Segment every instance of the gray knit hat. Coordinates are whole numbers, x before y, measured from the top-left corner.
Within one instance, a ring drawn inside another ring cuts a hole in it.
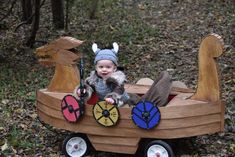
[[[113,62],[116,66],[118,63],[117,64],[118,59],[117,55],[119,47],[117,43],[115,41],[113,44],[113,49],[106,49],[100,50],[95,42],[92,46],[92,49],[96,56],[95,57],[94,64],[98,63],[97,62],[97,61],[104,60],[109,60],[113,61]]]

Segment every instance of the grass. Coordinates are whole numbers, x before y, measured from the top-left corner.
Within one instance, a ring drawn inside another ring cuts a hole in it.
[[[8,155],[21,150],[26,153],[27,151],[30,154],[37,149],[38,145],[35,136],[33,128],[31,128],[31,125],[36,122],[30,116],[35,113],[35,107],[36,91],[37,89],[45,87],[48,83],[50,72],[49,68],[46,73],[44,68],[36,64],[34,66],[30,65],[30,66],[17,67],[7,64],[1,65],[0,78],[1,78],[0,85],[0,128],[1,126],[0,132],[4,138],[0,140],[0,148],[6,143],[6,149],[0,155]]]
[[[42,74],[43,70],[44,69],[37,66],[32,69],[29,69],[33,66],[20,68],[18,66],[17,68],[3,65],[1,67],[0,76],[1,80],[0,85],[0,100],[8,99],[12,99],[16,100],[19,99],[23,99],[27,101],[34,101],[35,99],[35,89],[45,86],[44,87],[48,84],[48,76],[44,74]],[[35,69],[38,68],[40,69]]]
[[[141,59],[145,59],[144,53],[156,51],[155,58],[161,58],[161,52],[168,51],[169,44],[164,45],[166,41],[172,44],[173,39],[161,39],[162,31],[167,31],[151,25],[151,21],[146,21],[141,15],[141,10],[136,5],[132,4],[132,1],[111,0],[100,1],[97,11],[95,19],[88,19],[90,8],[92,1],[82,0],[78,1],[73,1],[73,6],[70,11],[71,20],[69,27],[72,29],[63,34],[69,35],[81,40],[86,40],[86,43],[78,49],[85,54],[86,76],[93,67],[93,59],[94,55],[91,51],[91,42],[97,42],[102,47],[106,47],[111,46],[112,42],[116,41],[120,44],[121,48],[119,55],[120,64],[125,67],[133,68],[133,73],[128,73],[140,78],[140,70],[143,74],[145,66],[150,71],[149,74],[153,75],[157,72],[153,70],[146,64],[142,64]],[[0,134],[4,134],[10,148],[4,151],[6,155],[12,152],[22,150],[27,154],[31,154],[36,150],[41,147],[45,148],[43,141],[34,136],[35,131],[30,125],[35,122],[35,119],[28,117],[35,112],[35,90],[45,88],[48,84],[54,72],[52,68],[45,68],[38,64],[33,58],[33,51],[36,49],[29,49],[24,47],[21,40],[24,38],[25,34],[17,33],[7,30],[4,37],[1,40],[0,48],[8,57],[8,61],[0,64],[1,69],[0,74]],[[47,21],[50,18],[48,10],[42,13],[44,15],[48,13],[48,16],[43,16],[40,22],[42,25],[36,37],[40,40],[49,41],[56,38],[62,34],[57,34],[51,27],[51,23]],[[228,7],[232,9],[226,11],[218,10],[222,15],[226,15],[233,25],[235,21],[234,11],[233,7]],[[189,35],[181,32],[178,37],[180,41],[196,36],[195,34]],[[148,60],[149,65],[159,65],[155,67],[166,69],[165,64],[162,66],[153,62],[157,60]],[[219,9],[214,7],[214,5],[208,5],[208,12]],[[29,123],[28,130],[23,128],[20,124],[28,125],[26,122],[30,122]],[[232,123],[231,119],[227,118],[226,123]],[[0,147],[6,142],[1,139]],[[164,47],[159,47],[158,43],[163,43]],[[191,26],[190,21],[184,24]],[[175,35],[168,32],[169,37]],[[190,42],[189,48],[194,45]],[[202,7],[201,13],[205,12]],[[170,18],[165,15],[166,20]],[[47,28],[51,29],[46,33]],[[182,31],[188,32],[187,29]],[[29,60],[25,60],[28,56]],[[150,8],[155,6],[148,6]],[[197,30],[197,26],[194,28]],[[155,39],[152,41],[149,39]],[[178,69],[176,72],[180,72]]]
[[[27,134],[29,134],[28,132],[17,127],[18,124],[13,124],[7,136],[7,141],[5,141],[6,147],[4,151],[3,149],[3,154],[6,154],[17,151],[14,149],[20,150],[24,150],[25,152],[35,150],[35,141],[32,141],[32,139],[29,139]]]

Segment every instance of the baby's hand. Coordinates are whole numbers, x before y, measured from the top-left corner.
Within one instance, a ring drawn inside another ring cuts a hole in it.
[[[76,93],[79,98],[81,95],[81,89],[78,89]],[[82,92],[83,92],[84,95],[86,92],[86,90],[84,88]]]
[[[114,99],[110,98],[105,98],[105,101],[110,104],[114,104],[115,103]]]

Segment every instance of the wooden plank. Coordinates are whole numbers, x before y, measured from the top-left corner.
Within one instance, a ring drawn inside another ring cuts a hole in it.
[[[135,84],[125,84],[124,86],[126,91],[129,93],[133,93],[142,95],[143,94],[144,94],[150,89],[151,85],[147,85]],[[181,92],[184,93],[194,93],[194,90],[188,88],[172,87],[171,92],[171,94],[176,94]]]
[[[161,118],[166,119],[178,118],[185,117],[212,114],[221,112],[221,108],[220,105],[216,104],[210,104],[207,102],[197,101],[188,99],[184,99],[184,94],[174,97],[170,103],[172,103],[175,105],[170,105],[170,104],[164,107],[159,107],[159,109],[161,113]],[[37,100],[50,107],[56,110],[60,111],[61,109],[61,103],[59,99],[40,92],[38,92],[38,96]],[[120,114],[122,119],[130,119],[131,117],[131,112],[132,108],[119,108]],[[93,106],[91,105],[86,105],[86,114],[90,116],[93,116],[92,111]]]
[[[64,119],[63,115],[62,114],[61,110],[56,110],[47,106],[48,105],[43,104],[39,102],[37,102],[37,107],[36,105],[37,109],[38,110],[39,110],[44,113],[48,115],[49,116],[51,116],[53,118]]]
[[[37,90],[37,101],[40,102],[45,105],[55,110],[60,110],[61,102],[62,101],[56,98],[51,96],[52,95],[47,94],[43,91],[39,90],[38,92]]]
[[[96,150],[109,152],[118,153],[133,154],[135,154],[137,150],[138,147],[136,146],[128,146],[118,145],[112,144],[114,145],[109,144],[105,144],[97,143],[99,144],[94,143],[93,145]]]
[[[225,103],[223,100],[221,103],[221,131],[224,131],[224,121],[225,117],[224,119],[225,107]]]
[[[201,116],[185,118],[173,119],[161,119],[160,123],[152,130],[159,130],[176,129],[181,129],[190,127],[194,127],[203,125],[207,125],[213,123],[220,122],[220,114],[213,114],[211,115]],[[131,127],[126,127],[129,128],[133,128]],[[132,125],[131,123],[130,126]],[[124,126],[123,124],[122,126]]]
[[[101,144],[111,144],[127,146],[129,147],[130,146],[138,146],[138,144],[140,140],[140,138],[136,138],[120,137],[107,136],[91,135],[87,135],[89,139],[92,143]]]
[[[124,86],[126,91],[129,93],[144,94],[149,90],[150,86],[151,85],[144,85],[130,84],[125,84]]]
[[[172,129],[156,130],[155,129],[151,130],[146,130],[138,128],[131,129],[129,128],[123,128],[121,129],[116,126],[112,127],[111,127],[91,126],[87,125],[87,126],[76,124],[69,123],[63,120],[54,118],[53,120],[50,116],[49,116],[39,111],[38,110],[38,114],[41,119],[45,122],[57,128],[68,130],[70,131],[96,135],[105,136],[109,136],[130,137],[153,138],[160,138],[169,139],[174,138],[189,137],[198,135],[202,135],[206,134],[213,133],[220,131],[221,126],[220,122],[216,122],[208,124],[198,126],[183,128]]]
[[[217,123],[213,123],[199,126],[184,128],[175,129],[161,130],[149,130],[149,133],[147,133],[152,135],[152,137],[162,138],[166,138],[169,139],[174,138],[189,137],[201,135],[209,134],[217,132],[221,131],[220,130],[220,122],[215,122]]]
[[[164,119],[182,118],[183,117],[191,117],[197,116],[208,115],[222,112],[219,104],[213,105],[215,104],[192,104],[194,105],[190,105],[172,106],[168,106],[159,108],[161,114],[161,118]]]
[[[190,117],[177,118],[169,119],[161,119],[160,123],[156,128],[159,130],[164,129],[168,129],[179,128],[196,126],[201,125],[209,124],[215,122],[220,122],[221,118],[221,116],[218,112],[217,114],[214,114]],[[43,112],[49,116],[53,119],[55,118],[63,120],[65,120],[61,112],[59,111],[54,110],[42,105],[43,104],[38,104],[37,107],[41,112]],[[133,123],[132,119],[120,119],[117,124],[118,125],[117,127],[121,129],[124,128],[137,128],[137,126]],[[93,116],[84,115],[78,123],[76,124],[85,125],[97,126],[97,122],[95,120]]]
[[[207,104],[207,106],[203,104],[204,105],[199,104],[195,106],[198,107],[193,109],[188,107],[183,107],[183,109],[182,110],[180,106],[176,108],[175,106],[169,108],[164,112],[162,111],[166,108],[162,107],[160,111],[161,113],[161,122],[158,127],[158,129],[164,129],[171,126],[173,128],[181,127],[185,127],[193,125],[198,125],[208,123],[212,121],[219,121],[220,119],[220,109],[218,105]],[[118,123],[118,127],[136,128],[134,127],[136,127],[133,123],[131,117],[131,113],[129,112],[127,113],[123,112],[127,109],[123,109],[121,110],[120,111],[120,119]],[[44,104],[38,102],[37,107],[37,109],[52,117],[53,118],[64,119],[64,118],[61,111],[50,108]],[[97,123],[93,120],[93,114],[89,112],[91,112],[91,108],[87,106],[82,122],[86,125],[93,125]],[[121,115],[128,115],[127,117],[123,116]],[[171,108],[173,108],[176,110],[171,110]],[[199,113],[195,114],[194,111]],[[190,113],[193,111],[194,114]],[[205,110],[207,111],[209,112],[205,112]],[[176,116],[171,116],[174,115]]]
[[[191,97],[193,94],[194,93],[181,93],[177,95],[172,98],[165,107],[168,106],[168,107],[171,106],[178,106],[183,105],[198,104],[198,103],[203,104],[208,103],[208,101],[204,101],[192,100]]]
[[[46,106],[40,103],[38,103],[37,106],[37,111],[46,115],[51,118],[51,120],[55,119],[59,119],[65,121],[65,123],[68,123],[62,114],[62,112],[60,111],[49,108]],[[95,120],[93,116],[85,115],[83,115],[79,120],[79,121],[75,123],[71,123],[71,124],[78,125],[83,125],[88,126],[86,125],[95,126],[99,125]]]
[[[59,92],[61,93],[57,92],[51,92],[46,89],[42,90],[39,90],[45,94],[50,95],[50,96],[60,100],[62,100],[64,96],[70,94],[71,95],[74,93],[68,92]]]

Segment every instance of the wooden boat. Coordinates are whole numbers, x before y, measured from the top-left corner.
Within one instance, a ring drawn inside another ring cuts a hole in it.
[[[161,120],[157,126],[151,129],[142,129],[135,125],[132,120],[132,107],[127,106],[118,108],[120,116],[117,124],[111,127],[105,127],[97,123],[92,113],[93,105],[85,104],[85,113],[77,123],[70,123],[66,121],[61,111],[61,101],[65,95],[72,93],[73,89],[79,82],[79,72],[74,61],[79,57],[71,53],[68,49],[78,46],[83,42],[70,37],[63,37],[55,41],[36,50],[36,55],[42,58],[41,62],[54,63],[56,67],[54,76],[50,84],[47,89],[41,89],[37,91],[37,101],[36,103],[38,115],[42,121],[57,128],[67,130],[77,134],[78,137],[85,143],[85,147],[76,145],[76,138],[70,136],[65,142],[70,142],[70,149],[68,144],[64,146],[65,152],[67,148],[66,156],[73,156],[72,153],[79,149],[87,149],[80,154],[73,153],[78,156],[83,156],[88,148],[86,144],[88,139],[96,151],[101,151],[131,154],[135,154],[140,143],[147,139],[152,141],[146,147],[146,151],[145,156],[149,157],[154,156],[174,156],[172,151],[166,143],[164,143],[164,139],[172,139],[196,136],[200,135],[216,133],[224,130],[224,104],[220,98],[220,87],[219,83],[218,70],[216,65],[215,58],[220,56],[223,51],[223,43],[220,37],[215,34],[210,34],[202,40],[199,51],[199,68],[198,83],[196,91],[186,88],[173,87],[169,98],[171,98],[166,106],[159,108],[161,115]],[[130,93],[143,94],[147,92],[151,85],[126,84],[125,89]],[[47,54],[48,58],[44,57]]]

